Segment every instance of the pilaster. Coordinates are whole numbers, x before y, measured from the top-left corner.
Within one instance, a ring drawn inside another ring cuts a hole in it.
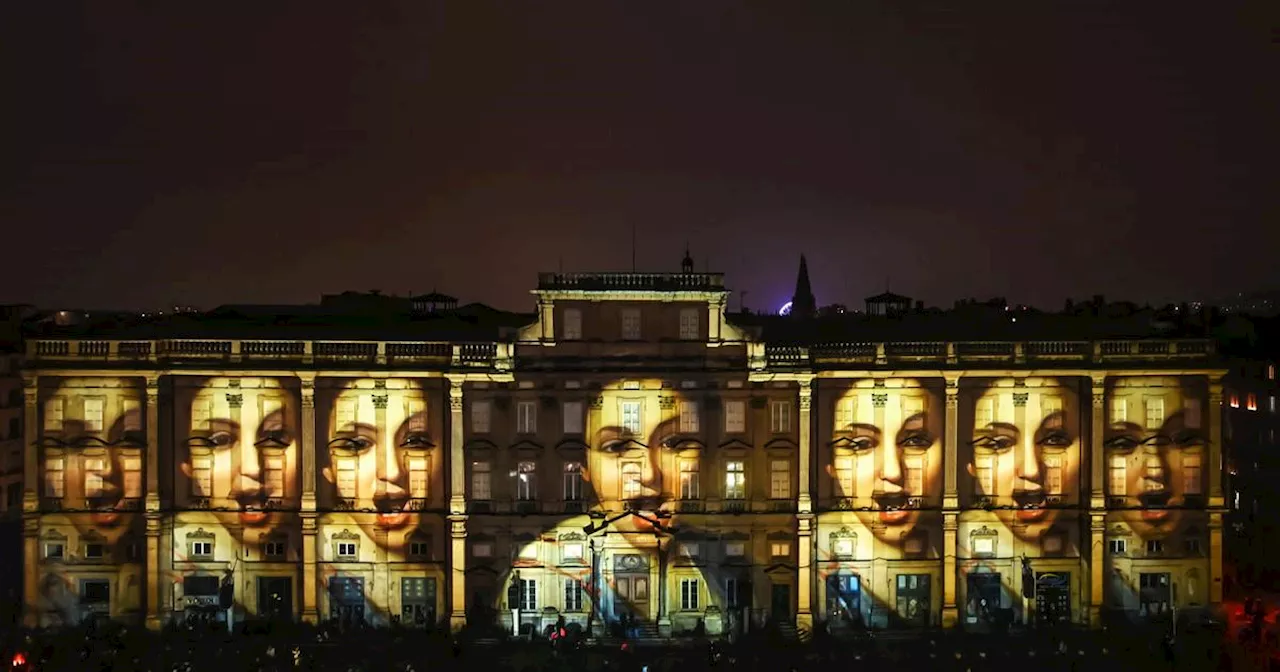
[[[450,570],[448,579],[450,628],[454,631],[462,629],[466,623],[466,539],[467,531],[464,440],[464,377],[450,375],[448,392],[450,413],[449,418],[450,441],[449,445],[450,543],[449,556]]]
[[[811,452],[811,439],[813,432],[813,420],[811,410],[812,395],[814,383],[812,379],[801,379],[799,383],[798,396],[799,416],[798,420],[799,440],[798,452],[799,454],[797,511],[802,514],[812,514],[812,504],[810,486],[812,477],[811,470],[812,457]]]
[[[300,377],[301,424],[300,429],[301,444],[302,488],[300,502],[302,557],[303,562],[301,588],[302,608],[301,617],[303,622],[312,624],[319,622],[318,601],[319,582],[317,569],[318,553],[316,481],[316,441],[315,380],[313,375],[305,374]]]
[[[146,454],[145,475],[146,489],[144,501],[145,517],[145,625],[149,630],[158,630],[162,625],[160,596],[161,590],[161,499],[160,480],[162,448],[159,427],[160,381],[158,377],[150,377],[146,379],[145,396],[145,408]]]
[[[945,379],[945,422],[944,459],[943,470],[944,476],[943,509],[954,510],[958,508],[958,490],[957,483],[959,432],[958,410],[959,400],[959,375],[948,375]]]
[[[466,593],[465,576],[466,540],[467,532],[466,527],[467,515],[458,514],[449,516],[450,530],[450,565],[449,588],[450,603],[449,610],[450,628],[454,633],[466,626]]]
[[[798,628],[813,630],[813,601],[814,589],[813,557],[814,541],[813,537],[815,521],[813,513],[800,513],[797,520],[798,567],[797,578],[797,612],[796,624]]]
[[[1091,393],[1092,401],[1090,417],[1089,446],[1088,460],[1089,464],[1089,494],[1090,508],[1096,510],[1104,510],[1106,506],[1104,469],[1105,461],[1104,441],[1107,410],[1106,405],[1106,375],[1096,375],[1091,378]]]
[[[318,534],[317,515],[314,511],[310,512],[303,511],[301,518],[303,574],[302,581],[302,622],[313,624],[319,622],[318,598],[323,588],[323,582],[317,571],[317,567],[320,538]]]
[[[1222,508],[1225,504],[1223,493],[1222,459],[1223,423],[1222,417],[1223,395],[1222,377],[1215,376],[1210,378],[1208,404],[1209,458],[1206,466],[1209,474],[1209,499],[1208,504],[1210,508]]]
[[[954,511],[944,511],[943,516],[943,553],[944,559],[943,576],[943,591],[942,624],[943,628],[955,628],[959,622],[959,614],[957,606],[957,569],[958,513]]]
[[[40,425],[38,382],[37,375],[23,374],[24,389],[23,470],[24,477],[23,514],[23,627],[33,628],[39,625],[39,567],[38,540],[40,521],[39,515],[40,471],[38,448]]]
[[[1105,583],[1104,579],[1105,519],[1105,512],[1096,510],[1090,513],[1089,591],[1088,620],[1090,628],[1098,628],[1102,626],[1102,606],[1104,602]]]

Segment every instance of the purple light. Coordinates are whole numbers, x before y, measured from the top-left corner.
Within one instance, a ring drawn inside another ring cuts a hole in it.
[[[778,314],[781,316],[785,316],[789,315],[792,309],[792,302],[788,301],[779,309]]]

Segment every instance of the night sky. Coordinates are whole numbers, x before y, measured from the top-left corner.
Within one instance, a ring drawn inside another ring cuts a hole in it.
[[[421,2],[6,2],[0,11],[1,135],[0,220],[10,236],[0,273],[0,300],[56,307],[156,309],[176,304],[307,302],[345,289],[443,293],[525,311],[539,270],[629,270],[633,225],[641,270],[677,270],[687,240],[700,269],[721,270],[755,309],[774,308],[791,296],[799,254],[806,253],[819,302],[855,304],[886,287],[943,306],[962,296],[996,296],[1056,308],[1067,295],[1178,301],[1280,286],[1280,85],[1276,3],[982,2],[603,1]]]

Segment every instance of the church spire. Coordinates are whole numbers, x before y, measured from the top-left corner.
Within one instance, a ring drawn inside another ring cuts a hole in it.
[[[790,315],[800,317],[813,317],[817,311],[817,304],[811,288],[806,259],[802,253],[796,283],[795,292],[792,298]]]

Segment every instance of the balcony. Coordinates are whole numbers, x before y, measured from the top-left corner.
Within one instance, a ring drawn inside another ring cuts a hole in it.
[[[1091,364],[1184,362],[1210,359],[1216,354],[1213,341],[1206,339],[1134,339],[1129,340],[1075,341],[929,341],[828,343],[805,346],[770,344],[754,344],[752,358],[753,368],[826,368],[852,365],[887,368],[905,365],[976,366],[984,364]]]
[[[743,513],[748,510],[748,501],[741,499],[725,499],[721,505],[721,510],[725,512],[737,514]]]
[[[688,500],[679,500],[677,507],[678,512],[683,513],[702,513],[704,509],[703,501],[688,499]]]
[[[538,291],[628,292],[724,292],[723,273],[649,273],[627,272],[602,272],[598,273],[539,273]]]

